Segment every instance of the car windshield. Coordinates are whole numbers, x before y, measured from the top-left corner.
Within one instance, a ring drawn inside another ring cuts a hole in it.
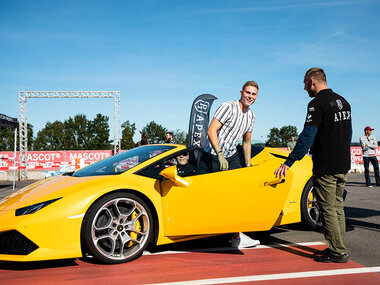
[[[71,176],[78,177],[92,176],[107,175],[114,175],[122,173],[140,164],[157,155],[161,154],[174,148],[173,146],[161,145],[150,145],[146,146],[137,147],[132,149],[110,157],[100,161],[92,164],[82,169],[75,171]]]

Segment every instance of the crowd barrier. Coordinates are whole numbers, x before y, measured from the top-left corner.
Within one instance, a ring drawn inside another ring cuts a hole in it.
[[[27,165],[20,165],[19,160],[19,153],[18,151],[15,158],[13,152],[0,152],[0,171],[9,171],[25,169],[28,170],[58,170],[62,168],[72,168],[76,169],[108,157],[112,155],[112,150],[90,150],[92,151],[83,150],[81,151],[30,151],[27,153],[28,159]]]

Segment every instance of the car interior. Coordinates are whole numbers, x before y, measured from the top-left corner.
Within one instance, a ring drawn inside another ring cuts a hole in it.
[[[209,173],[213,172],[212,169],[212,155],[201,148],[194,148],[190,147],[173,155],[151,165],[137,172],[136,174],[143,176],[161,180],[165,178],[158,174],[160,173],[162,169],[163,169],[177,164],[176,157],[183,153],[189,152],[189,162],[195,169],[194,175],[200,175]],[[243,147],[238,144],[237,148],[241,165],[245,164]],[[251,158],[255,156],[261,152],[265,148],[258,146],[252,146],[251,151]]]

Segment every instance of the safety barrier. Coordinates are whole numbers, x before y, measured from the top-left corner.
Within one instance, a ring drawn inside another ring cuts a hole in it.
[[[62,162],[47,162],[41,165],[36,165],[36,163],[31,163],[31,165],[23,166],[19,165],[19,161],[16,161],[12,158],[4,159],[0,158],[0,163],[2,162],[6,162],[8,166],[1,166],[1,163],[0,166],[0,171],[11,171],[24,169],[29,170],[50,170],[59,169],[62,167],[71,167],[75,169],[79,169],[92,163],[94,163],[90,161],[84,161],[83,159],[77,158],[76,158],[70,162],[72,163]],[[11,164],[13,165],[8,165]]]
[[[27,155],[28,159],[28,162],[26,166],[21,166],[19,162],[19,153],[17,152],[15,158],[13,152],[0,152],[0,171],[11,171],[24,169],[33,171],[36,170],[60,170],[60,168],[69,166],[71,171],[108,157],[112,155],[112,150],[82,150],[80,151],[29,151]]]

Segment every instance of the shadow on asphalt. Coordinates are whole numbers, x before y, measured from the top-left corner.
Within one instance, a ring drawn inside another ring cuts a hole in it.
[[[55,268],[78,266],[77,262],[76,264],[76,259],[65,259],[63,260],[44,261],[26,262],[10,262],[0,261],[0,269],[4,270],[8,270],[21,271],[42,269]]]
[[[357,186],[362,187],[366,187],[366,184],[363,182],[346,182],[346,186],[352,186],[359,187]]]
[[[368,230],[377,231],[375,232],[380,232],[380,225],[378,224],[361,221],[360,221],[353,219],[346,219],[346,231],[356,230],[355,229],[356,227]]]
[[[375,232],[380,232],[380,226],[379,224],[367,222],[359,220],[358,219],[371,217],[380,216],[380,211],[376,210],[359,208],[353,207],[345,207],[346,225],[346,231],[351,231],[355,230],[356,227],[368,230],[377,231]]]
[[[307,258],[313,258],[313,253],[314,253],[316,249],[311,247],[300,245],[295,245],[291,242],[281,239],[275,237],[271,237],[266,240],[266,243],[262,243],[263,245],[267,245],[269,246],[274,244],[291,245],[291,247],[273,247],[274,249],[283,251],[289,253]]]
[[[232,234],[227,234],[195,240],[160,246],[152,246],[148,248],[148,251],[152,253],[157,253],[165,251],[172,251],[201,252],[205,253],[209,252],[214,253],[243,255],[244,253],[237,249],[231,249],[229,241]],[[271,234],[286,232],[291,230],[304,231],[310,231],[303,224],[299,223],[278,227],[273,227],[270,231],[254,232],[246,232],[244,233],[252,238],[260,240],[261,245],[272,246],[278,244],[292,245],[292,248],[274,247],[274,248],[305,257],[312,258],[312,255],[315,249],[310,247],[295,245],[292,242],[284,240],[271,236]],[[206,250],[211,248],[218,250]],[[310,254],[303,252],[310,252]]]
[[[380,211],[376,210],[360,208],[352,207],[347,207],[346,205],[345,210],[346,219],[347,217],[352,218],[362,218],[369,217],[380,216]]]

